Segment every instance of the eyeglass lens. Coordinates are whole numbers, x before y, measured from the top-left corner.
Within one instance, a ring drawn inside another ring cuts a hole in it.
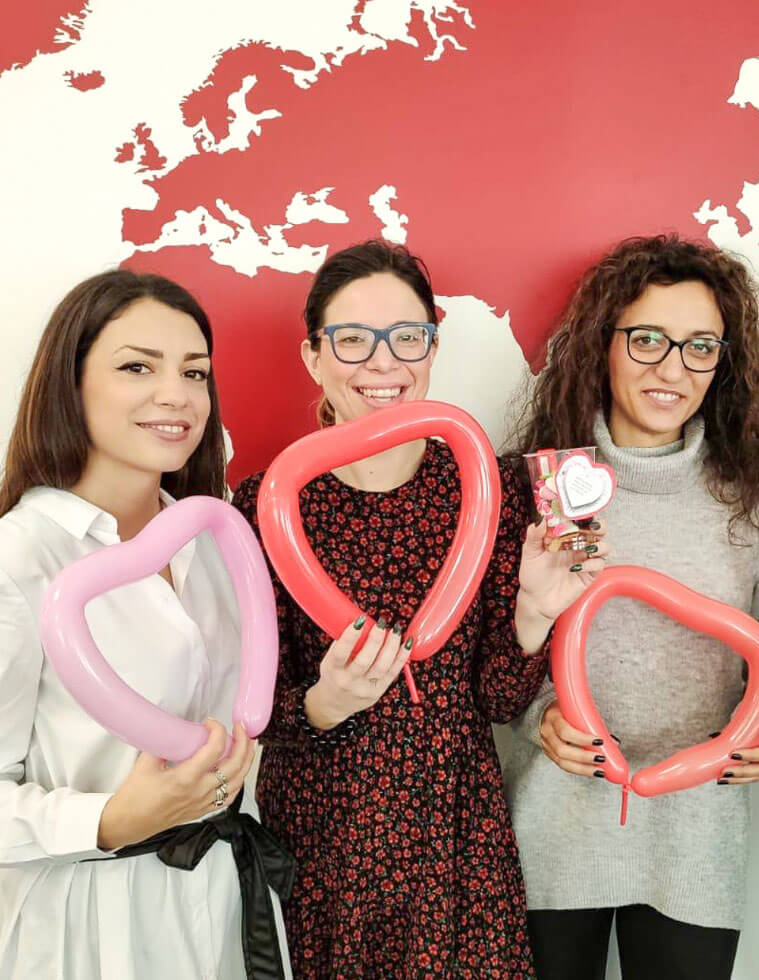
[[[631,357],[641,363],[658,363],[666,356],[670,347],[669,339],[658,331],[642,328],[629,332],[628,337],[628,346]],[[695,337],[685,342],[681,348],[682,357],[685,367],[694,370],[707,370],[717,366],[723,347],[714,339]]]
[[[333,334],[333,342],[339,359],[350,362],[359,362],[367,359],[374,344],[375,334],[370,328],[359,325],[345,325],[337,328]],[[415,360],[423,358],[427,352],[429,344],[429,335],[424,326],[417,324],[402,324],[390,329],[388,335],[390,348],[394,356],[401,360]]]

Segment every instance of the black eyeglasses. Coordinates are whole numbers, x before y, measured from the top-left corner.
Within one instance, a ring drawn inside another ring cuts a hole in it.
[[[661,363],[669,354],[673,347],[678,348],[684,366],[687,370],[698,373],[705,373],[714,371],[726,349],[729,345],[727,341],[711,337],[693,337],[683,341],[675,341],[658,329],[644,326],[634,326],[622,328],[614,327],[615,331],[625,333],[627,337],[627,351],[630,358],[639,363],[648,364]]]
[[[369,360],[374,353],[380,341],[384,340],[392,354],[399,360],[408,362],[421,361],[428,355],[437,329],[437,325],[429,323],[403,322],[384,329],[378,329],[359,323],[349,323],[328,325],[323,328],[323,334],[329,338],[333,353],[338,360],[347,363],[359,363]]]

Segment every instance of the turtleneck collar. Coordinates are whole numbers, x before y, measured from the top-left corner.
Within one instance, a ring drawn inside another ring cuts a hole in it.
[[[599,458],[613,467],[620,487],[639,493],[676,493],[688,488],[698,480],[703,470],[703,462],[708,450],[704,435],[704,421],[700,415],[696,415],[687,422],[684,428],[683,438],[669,445],[650,448],[618,447],[613,441],[602,412],[599,412],[594,423],[594,436]]]

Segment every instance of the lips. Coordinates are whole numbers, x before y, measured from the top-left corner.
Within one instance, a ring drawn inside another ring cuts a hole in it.
[[[683,394],[669,389],[645,389],[642,393],[649,401],[659,407],[668,408],[679,404],[685,397]]]
[[[407,387],[404,385],[374,385],[370,386],[354,386],[354,390],[366,401],[373,405],[389,405],[395,403],[401,399]]]
[[[184,439],[190,431],[191,427],[189,423],[184,420],[155,420],[151,421],[136,423],[140,428],[148,432],[165,441],[180,441]]]

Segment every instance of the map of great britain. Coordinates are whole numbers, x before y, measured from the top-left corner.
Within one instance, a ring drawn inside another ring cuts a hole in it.
[[[508,399],[564,296],[560,288],[547,300],[542,276],[523,269],[524,241],[555,221],[556,202],[539,211],[548,187],[540,181],[520,195],[515,177],[499,182],[500,163],[511,167],[520,150],[507,120],[487,102],[499,88],[493,68],[509,60],[492,42],[508,43],[516,25],[492,20],[499,5],[421,0],[280,0],[276,3],[222,0],[212,7],[175,0],[92,0],[84,6],[51,0],[23,44],[19,38],[0,62],[0,110],[5,134],[3,198],[7,284],[0,304],[15,382],[0,392],[0,450],[15,409],[19,384],[50,308],[76,280],[117,263],[165,272],[194,289],[213,317],[218,339],[217,369],[222,387],[224,415],[237,451],[234,478],[268,461],[276,450],[309,427],[311,390],[297,359],[300,310],[310,275],[329,251],[371,235],[409,244],[426,258],[440,291],[441,343],[430,396],[457,402],[475,413],[497,445],[504,435]],[[701,223],[717,243],[739,249],[759,264],[759,185],[746,182],[734,213],[702,194],[677,218]],[[759,105],[759,59],[745,61],[729,103],[751,108]],[[469,121],[473,99],[456,100],[478,83],[490,130]],[[511,193],[524,197],[528,225],[512,206],[498,209]],[[473,145],[466,169],[455,158],[460,143]],[[524,118],[513,108],[515,130]]]

